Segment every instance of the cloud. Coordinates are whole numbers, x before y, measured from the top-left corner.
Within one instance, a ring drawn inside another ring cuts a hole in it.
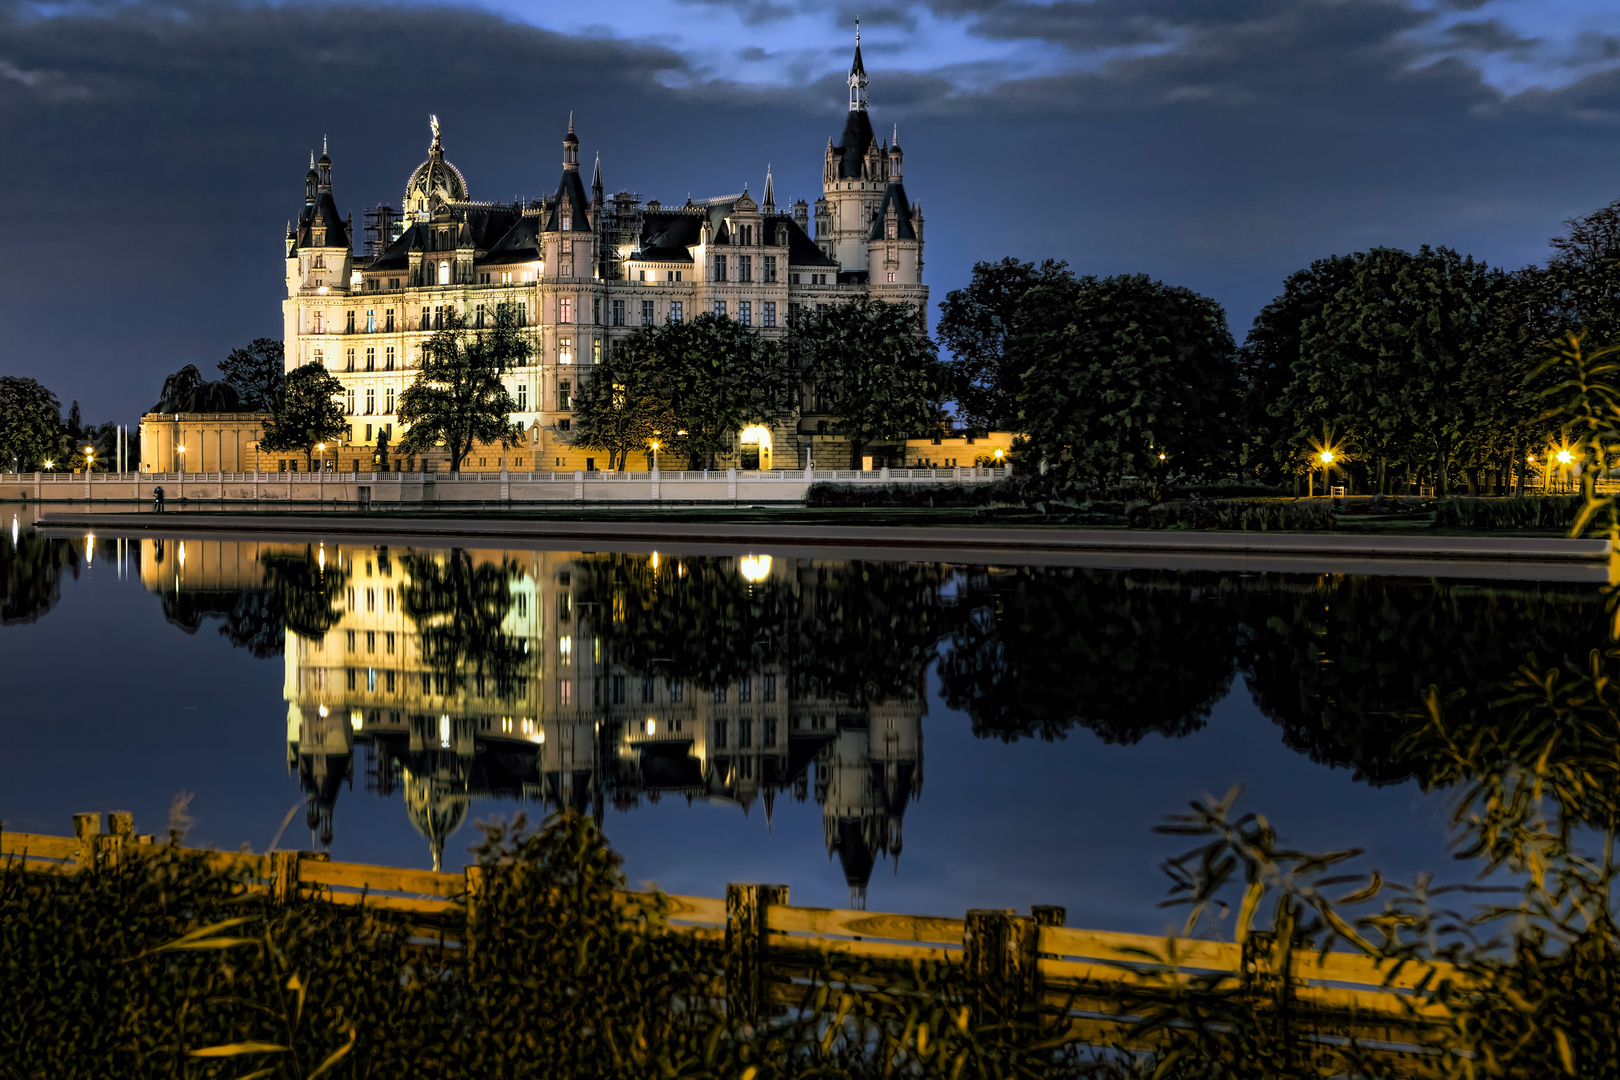
[[[57,72],[22,69],[7,60],[0,59],[0,79],[18,84],[46,101],[57,102],[82,101],[92,96],[88,87],[70,82]]]
[[[1479,21],[1466,21],[1453,24],[1446,29],[1445,34],[1449,42],[1460,48],[1487,53],[1511,52],[1516,53],[1527,53],[1541,43],[1541,38],[1529,38],[1521,36],[1509,29],[1496,19]]]

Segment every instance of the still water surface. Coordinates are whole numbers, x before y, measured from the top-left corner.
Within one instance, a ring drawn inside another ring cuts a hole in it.
[[[1582,655],[1603,619],[1597,585],[863,561],[743,554],[712,556],[191,538],[50,539],[16,519],[0,539],[0,819],[6,829],[66,834],[74,811],[132,809],[140,831],[164,831],[176,793],[189,793],[190,844],[329,848],[334,859],[453,869],[464,863],[479,819],[574,806],[599,817],[630,878],[680,893],[719,895],[728,880],[788,883],[795,903],[951,915],[972,907],[1068,906],[1070,925],[1153,932],[1172,925],[1156,863],[1182,849],[1151,827],[1189,801],[1245,784],[1241,805],[1267,814],[1288,841],[1315,849],[1364,844],[1367,864],[1399,879],[1446,866],[1447,793],[1424,791],[1425,762],[1399,750],[1422,687],[1468,688],[1467,709],[1526,654]]]

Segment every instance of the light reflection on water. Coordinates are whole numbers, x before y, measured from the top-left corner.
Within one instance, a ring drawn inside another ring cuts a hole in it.
[[[302,802],[282,846],[329,845],[338,859],[459,867],[479,816],[573,806],[601,818],[632,876],[681,892],[717,895],[728,879],[790,882],[796,901],[956,914],[967,907],[1067,903],[1071,924],[1160,930],[1154,863],[1171,849],[1147,827],[1194,796],[1246,781],[1251,802],[1309,847],[1365,842],[1396,875],[1441,864],[1441,798],[1420,793],[1426,764],[1399,751],[1405,712],[1428,683],[1481,689],[1523,655],[1581,653],[1602,616],[1596,588],[1581,585],[859,562],[740,553],[724,557],[108,537],[48,542],[20,521],[17,541],[5,546],[1,646],[15,705],[0,721],[12,751],[0,802],[7,828],[63,833],[74,810],[136,808],[141,828],[158,831],[171,793],[196,790],[197,840],[263,850],[296,794]]]

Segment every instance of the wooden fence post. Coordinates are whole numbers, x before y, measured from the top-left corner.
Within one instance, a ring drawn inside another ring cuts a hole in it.
[[[976,1017],[982,1022],[1007,1022],[1015,1019],[1038,1002],[1038,925],[1034,917],[1019,916],[1007,909],[972,909],[967,912],[964,939],[964,968]]]
[[[472,955],[474,931],[479,906],[487,887],[484,868],[476,864],[465,866],[465,903],[466,907],[465,926],[462,943],[464,955],[468,957]]]
[[[109,835],[102,836],[99,841],[101,852],[101,863],[104,868],[116,867],[120,862],[126,849],[133,845],[133,814],[128,812],[111,812],[107,815],[109,831]]]
[[[789,887],[785,885],[728,884],[726,893],[725,974],[728,1013],[743,1024],[755,1025],[769,1015],[767,995],[767,913],[769,905],[789,903]]]
[[[1062,927],[1066,926],[1066,908],[1058,905],[1032,905],[1031,910],[1031,916],[1038,926]]]
[[[101,815],[97,813],[80,813],[73,816],[75,836],[78,844],[76,855],[77,867],[79,871],[92,871],[96,868],[99,843],[101,832]]]

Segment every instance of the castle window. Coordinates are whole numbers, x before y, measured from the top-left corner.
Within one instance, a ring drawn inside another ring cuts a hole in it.
[[[765,702],[773,702],[777,700],[776,681],[776,674],[764,674],[763,679],[763,692],[762,697]],[[774,744],[774,738],[767,735],[767,744]]]
[[[751,326],[751,302],[747,301],[739,301],[739,320],[744,327]]]
[[[324,366],[324,355],[322,349],[316,348],[313,352],[312,362],[317,365]]]
[[[433,313],[433,329],[437,330],[443,329],[444,323],[444,305],[435,305]]]
[[[572,255],[573,250],[573,245],[571,237],[563,236],[560,240],[560,253]],[[559,221],[559,227],[566,230],[567,226],[560,214]]]
[[[683,321],[683,302],[679,301],[675,301],[670,303],[670,310],[669,321],[674,324],[681,324]]]
[[[727,317],[727,302],[722,300],[717,300],[713,302],[713,313],[716,317],[723,318]]]
[[[385,348],[385,363],[384,370],[391,371],[394,369],[395,357],[395,350],[393,346],[389,346]]]
[[[738,701],[746,703],[752,701],[752,681],[750,676],[743,676],[739,683],[739,688]],[[739,745],[747,745],[745,742]]]
[[[571,365],[573,362],[572,349],[572,338],[563,338],[558,340],[558,363],[562,365]]]
[[[572,393],[571,380],[560,380],[558,384],[557,397],[557,407],[559,411],[569,411],[572,407]]]
[[[790,302],[788,306],[788,316],[790,325],[798,319],[801,304]]]
[[[385,414],[393,414],[395,411],[395,392],[394,388],[390,387],[385,390]]]
[[[430,309],[427,305],[423,305],[421,309],[420,330],[426,330],[430,329]]]
[[[600,298],[593,298],[592,303],[592,324],[599,325],[602,323],[601,312],[601,302]]]
[[[684,682],[680,679],[674,679],[669,681],[669,695],[671,703],[682,703],[684,696]]]
[[[625,301],[616,299],[612,301],[612,326],[621,327],[625,325]]]
[[[573,301],[571,297],[560,297],[558,302],[559,304],[559,314],[558,321],[565,324],[573,322]]]
[[[385,331],[391,332],[395,329],[394,324],[394,310],[391,308],[385,310]]]
[[[365,367],[366,372],[375,370],[375,353],[376,351],[374,347],[368,347],[365,351],[366,360]]]
[[[366,332],[370,333],[376,331],[376,318],[374,309],[368,309],[366,313]]]
[[[602,355],[603,343],[601,338],[594,338],[592,344],[592,364],[600,364],[602,360]]]
[[[638,281],[644,282],[647,280],[646,275],[646,271],[643,269],[638,271]]]
[[[801,275],[796,273],[790,275],[790,284],[795,285],[801,284]]]
[[[355,312],[352,310],[346,311],[346,333],[351,334],[355,332],[356,322]]]
[[[355,390],[351,388],[345,392],[345,407],[347,415],[353,415],[355,412]]]
[[[485,306],[482,304],[477,304],[475,311],[475,328],[483,328],[485,324]]]
[[[763,319],[762,323],[764,327],[772,328],[777,325],[776,320],[777,306],[775,302],[767,301],[763,303]]]
[[[713,281],[723,281],[727,280],[727,261],[725,255],[715,255],[713,258]]]
[[[516,314],[516,326],[527,326],[527,306],[526,301],[517,303]]]
[[[319,334],[324,332],[324,314],[321,310],[313,312],[313,333]]]
[[[351,348],[346,350],[346,370],[351,372],[355,370],[355,350]]]
[[[573,273],[571,261],[559,262],[559,276],[565,278],[572,277]]]
[[[887,273],[887,283],[896,283],[896,273],[892,271]]]
[[[777,281],[777,256],[763,256],[762,281],[769,283],[773,283]]]
[[[644,300],[641,304],[641,325],[645,326],[649,326],[653,325],[655,315],[654,302],[649,300]]]
[[[325,269],[324,254],[316,254],[314,258],[313,268],[320,269]],[[322,234],[316,234],[319,236]]]
[[[742,255],[737,258],[737,265],[738,269],[737,280],[744,282],[748,282],[752,280],[751,273],[751,268],[752,261],[751,256]]]
[[[365,415],[373,415],[375,412],[375,389],[368,387],[365,392]],[[369,442],[370,436],[370,425],[367,425],[367,439]]]
[[[517,387],[517,396],[516,394],[517,407],[519,411],[527,411],[528,406],[527,399],[527,384],[519,384]]]
[[[438,264],[438,284],[442,286],[450,284],[450,263],[447,261],[443,261]]]
[[[392,291],[400,288],[400,278],[388,278],[388,289]]]

